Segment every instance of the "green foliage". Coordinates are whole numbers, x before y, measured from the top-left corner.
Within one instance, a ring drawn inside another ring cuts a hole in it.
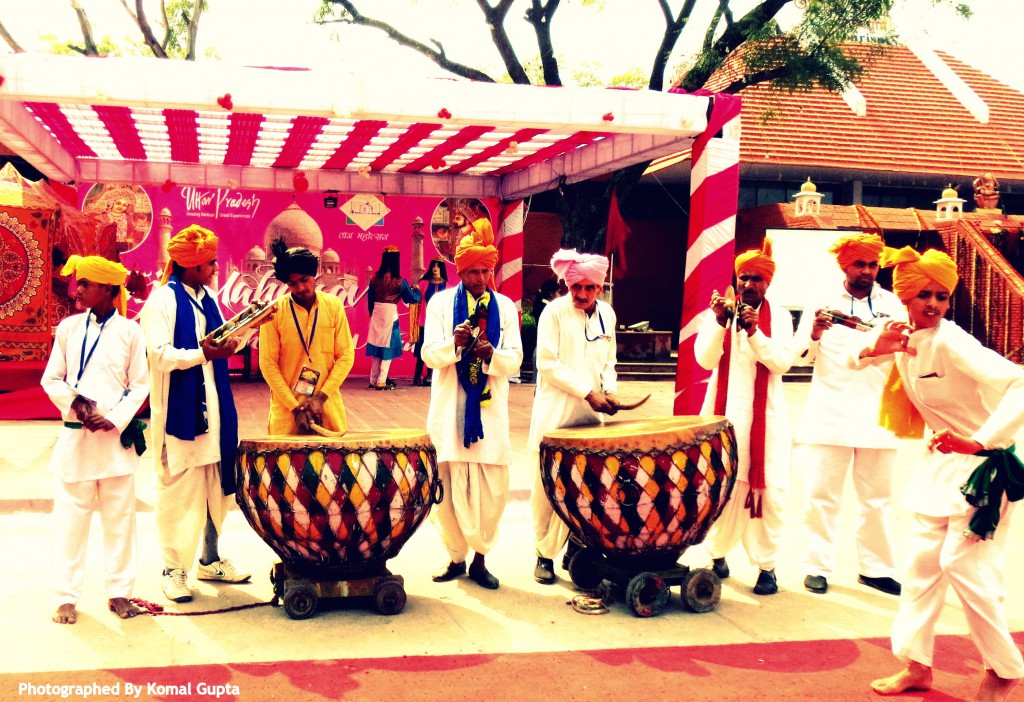
[[[521,327],[524,329],[531,328],[535,328],[537,324],[537,321],[529,311],[523,311],[521,321]]]

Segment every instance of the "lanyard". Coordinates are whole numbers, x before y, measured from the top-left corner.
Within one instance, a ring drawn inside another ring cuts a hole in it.
[[[293,300],[289,299],[292,314],[295,327],[305,352],[310,363],[313,363],[309,351],[310,346],[312,346],[318,321],[319,307],[317,307],[314,317],[313,323],[309,338],[308,345],[298,321]]]
[[[585,320],[584,326],[585,338],[587,342],[593,342],[606,337],[605,328],[599,309],[596,310],[601,330],[601,334],[593,338],[589,338],[587,327],[589,326],[589,315]]]
[[[867,305],[872,318],[880,316],[874,313],[871,298],[870,292],[866,299]],[[852,317],[855,313],[854,312],[854,304],[856,300],[851,294],[851,309],[850,313]]]
[[[90,321],[92,315],[91,311],[86,313],[86,322],[80,355],[80,366],[77,379],[73,387],[77,389],[85,369],[95,351],[106,323],[113,315],[113,309],[102,322],[94,342],[89,350],[88,354],[86,354],[86,346]]]

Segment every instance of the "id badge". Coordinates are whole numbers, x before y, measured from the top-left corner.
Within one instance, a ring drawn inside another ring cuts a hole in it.
[[[303,366],[299,374],[297,381],[293,387],[293,391],[297,396],[308,397],[312,397],[314,393],[321,374],[316,370],[307,366]]]

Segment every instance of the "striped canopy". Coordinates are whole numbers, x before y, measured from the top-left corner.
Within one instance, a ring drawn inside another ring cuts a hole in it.
[[[517,198],[687,149],[706,128],[710,97],[646,91],[525,86],[440,79],[412,79],[398,84],[336,71],[239,66],[140,58],[101,58],[16,54],[0,57],[0,140],[53,180],[221,186],[230,181],[249,189],[291,189],[300,170],[309,189],[406,194]]]

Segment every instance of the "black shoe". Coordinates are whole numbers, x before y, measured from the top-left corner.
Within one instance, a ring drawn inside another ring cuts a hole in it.
[[[813,593],[820,594],[826,593],[828,588],[827,580],[824,576],[818,575],[807,575],[804,581],[804,585],[805,589]]]
[[[777,582],[774,570],[769,571],[761,570],[755,585],[753,589],[753,593],[759,595],[767,595],[776,594],[778,590]]]
[[[858,582],[869,587],[876,589],[887,594],[898,596],[901,594],[901,584],[890,577],[870,577],[859,575]]]
[[[431,385],[431,380],[429,378],[422,380],[422,386],[426,387],[430,387]]]
[[[713,559],[712,568],[713,572],[722,580],[726,579],[730,577],[730,570],[725,557],[721,558],[717,558]]]
[[[553,559],[538,557],[534,573],[534,577],[537,582],[543,584],[553,584],[556,579],[553,569]]]
[[[471,568],[468,573],[469,578],[485,589],[495,590],[499,588],[499,580],[494,576],[485,568],[473,569]]]
[[[413,380],[413,386],[420,386],[422,385],[422,381],[419,377],[415,377]]]
[[[396,382],[390,379],[388,379],[385,384],[386,389],[391,390],[395,389],[398,387]]]
[[[433,582],[445,582],[453,580],[467,573],[466,562],[458,563],[450,562],[446,567],[436,572],[432,577]]]

